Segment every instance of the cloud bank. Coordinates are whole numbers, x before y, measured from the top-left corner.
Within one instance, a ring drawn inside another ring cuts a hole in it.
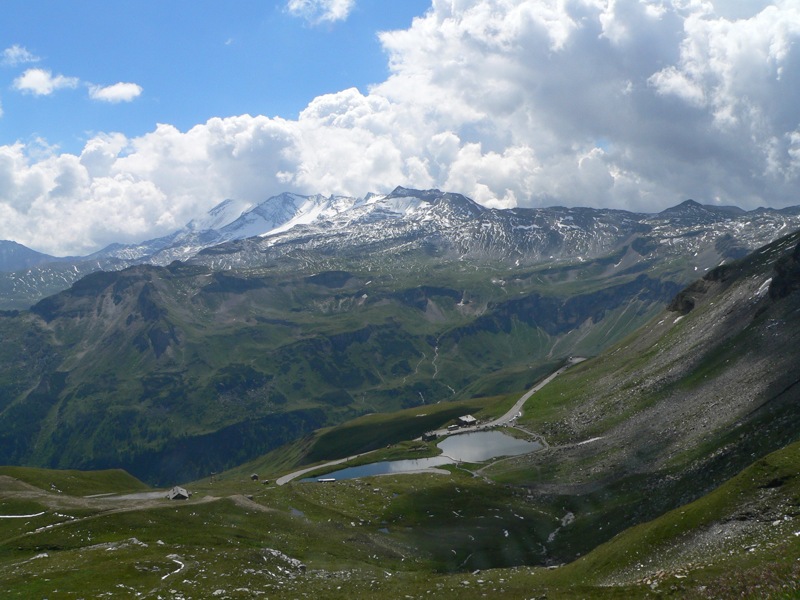
[[[0,235],[52,253],[83,253],[115,241],[134,241],[170,232],[227,197],[256,202],[283,191],[361,195],[369,191],[386,192],[399,185],[461,192],[488,206],[590,205],[654,212],[689,198],[744,207],[800,205],[800,7],[796,1],[723,3],[697,0],[432,0],[431,8],[406,30],[381,33],[391,76],[364,91],[350,89],[316,98],[293,120],[246,115],[211,119],[184,132],[164,123],[140,138],[111,133],[93,136],[78,156],[51,151],[43,156],[22,143],[0,147]],[[296,2],[298,10],[350,10],[352,2]],[[133,89],[119,87],[109,96],[124,99]],[[32,93],[47,85],[29,83]]]

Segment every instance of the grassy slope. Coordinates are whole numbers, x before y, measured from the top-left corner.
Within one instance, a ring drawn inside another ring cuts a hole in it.
[[[153,483],[198,477],[259,455],[326,424],[342,423],[369,412],[388,412],[432,402],[509,393],[527,387],[556,361],[574,352],[594,352],[642,322],[665,298],[635,299],[628,309],[616,306],[641,290],[633,275],[607,277],[605,262],[592,263],[525,270],[468,269],[462,264],[431,265],[430,271],[386,275],[353,273],[338,280],[295,273],[212,273],[201,267],[173,265],[166,269],[139,267],[116,273],[97,273],[76,283],[72,290],[41,302],[34,315],[2,316],[0,324],[25,351],[0,364],[0,385],[5,392],[0,431],[0,461],[55,467],[103,468],[120,465]],[[588,294],[598,294],[607,310],[601,312]],[[561,294],[570,296],[563,311]]]
[[[563,568],[553,580],[558,582],[579,581],[600,585],[656,584],[681,596],[695,595],[702,598],[705,585],[717,597],[734,597],[742,593],[763,596],[769,593],[793,596],[800,593],[798,556],[800,552],[800,443],[794,443],[759,460],[713,491],[694,502],[671,511],[653,521],[633,527],[574,563]]]
[[[576,366],[532,398],[520,423],[544,435],[550,444],[548,451],[501,463],[484,471],[498,481],[526,486],[540,503],[563,506],[575,514],[574,524],[560,533],[549,547],[553,561],[571,560],[636,522],[651,519],[676,506],[698,498],[738,472],[754,459],[798,439],[800,416],[797,411],[797,341],[800,337],[797,294],[773,299],[767,289],[771,268],[798,241],[797,234],[747,260],[727,267],[689,291],[697,302],[690,313],[666,312],[637,333],[595,359]]]
[[[79,510],[66,494],[39,493],[37,500],[50,514],[0,529],[0,581],[9,598],[79,594],[87,598],[106,593],[153,596],[172,592],[199,599],[221,589],[234,598],[263,593],[272,598],[294,597],[303,593],[335,598],[375,596],[398,598],[433,593],[471,598],[500,593],[511,597],[586,598],[633,598],[650,596],[654,589],[671,597],[791,597],[797,593],[800,517],[800,444],[795,444],[761,459],[706,497],[622,533],[574,563],[554,570],[521,568],[485,570],[484,559],[534,560],[541,540],[560,525],[560,514],[544,512],[512,488],[491,484],[464,474],[391,476],[325,485],[264,486],[244,478],[193,485],[193,499],[187,502],[154,501],[111,505],[109,499],[83,499]],[[106,473],[84,473],[85,489],[102,487]],[[3,486],[2,507],[15,498],[15,486]],[[19,472],[20,476],[34,480],[42,474]],[[307,568],[301,569],[286,557],[301,560]],[[445,572],[455,568],[467,571],[452,575]]]
[[[0,475],[22,480],[31,485],[44,490],[56,490],[60,493],[71,495],[82,495],[116,493],[130,493],[148,490],[148,486],[123,470],[118,469],[90,472],[71,470],[56,470],[25,467],[0,466]]]

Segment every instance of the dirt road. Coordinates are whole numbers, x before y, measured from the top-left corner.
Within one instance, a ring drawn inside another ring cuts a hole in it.
[[[567,369],[572,366],[586,360],[585,358],[571,357],[568,363],[553,373],[522,395],[510,410],[500,417],[487,423],[479,425],[460,428],[456,430],[441,429],[434,432],[439,436],[462,434],[504,425],[510,423],[520,414],[524,405],[530,397]],[[369,453],[360,454],[310,467],[287,474],[277,479],[276,484],[281,486],[301,476],[310,472],[339,465]]]

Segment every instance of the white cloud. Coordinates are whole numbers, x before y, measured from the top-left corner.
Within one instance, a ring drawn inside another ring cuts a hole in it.
[[[0,60],[0,65],[13,67],[23,64],[38,62],[40,59],[25,48],[19,45],[15,44],[3,51]]]
[[[464,193],[489,206],[588,205],[657,211],[689,197],[709,201],[715,198],[747,208],[800,204],[800,7],[795,0],[722,7],[700,0],[433,0],[430,10],[407,29],[379,36],[388,57],[390,76],[364,92],[352,88],[316,98],[293,120],[248,115],[212,119],[183,132],[166,124],[139,138],[107,133],[89,140],[79,156],[59,155],[55,149],[41,157],[22,144],[0,147],[0,238],[11,238],[48,252],[87,252],[113,241],[133,241],[168,233],[228,197],[254,202],[288,189],[299,192],[362,195],[368,191],[387,192],[397,185],[433,187]]]
[[[710,18],[702,13],[689,15],[684,22],[685,36],[680,47],[680,55],[676,63],[654,74],[652,80],[660,92],[675,95],[692,104],[709,106],[719,126],[725,126],[753,122],[756,114],[773,107],[783,92],[781,83],[786,67],[797,66],[797,49],[792,47],[800,38],[800,5],[796,2],[783,2],[765,8],[748,19],[729,20],[724,18]]]
[[[134,83],[119,82],[115,84],[107,86],[89,85],[89,94],[92,99],[112,103],[129,102],[141,95],[142,91],[142,87]]]
[[[701,85],[673,66],[670,66],[652,75],[647,81],[656,89],[658,93],[667,96],[672,95],[677,97],[691,105],[698,107],[703,107],[707,103],[704,91]]]
[[[20,143],[0,147],[0,227],[0,239],[12,239],[41,250],[57,254],[86,253],[116,241],[133,242],[174,231],[196,215],[209,209],[224,198],[263,198],[264,190],[284,189],[277,176],[282,171],[296,171],[296,163],[282,154],[295,143],[288,123],[278,119],[245,116],[212,120],[183,133],[169,125],[159,125],[156,130],[141,137],[130,139],[119,133],[99,135],[89,140],[80,155],[59,154],[53,149],[29,147]]]
[[[318,24],[324,22],[333,22],[346,20],[355,5],[355,0],[288,0],[286,7],[290,14],[300,17],[313,24]]]
[[[25,71],[22,75],[15,79],[13,85],[14,89],[39,96],[52,94],[55,90],[66,88],[77,88],[79,81],[77,78],[60,75],[53,76],[49,70],[37,68],[32,68]]]

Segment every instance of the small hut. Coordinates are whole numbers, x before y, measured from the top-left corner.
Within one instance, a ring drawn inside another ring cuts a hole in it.
[[[179,486],[175,486],[167,493],[166,498],[173,500],[185,500],[189,498],[190,494],[187,490]]]

